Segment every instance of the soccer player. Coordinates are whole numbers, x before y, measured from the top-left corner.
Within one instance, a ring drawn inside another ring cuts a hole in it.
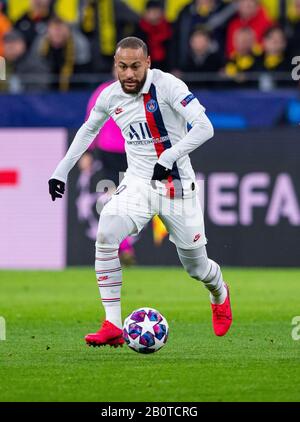
[[[106,120],[111,116],[121,130],[125,139],[128,167],[124,178],[112,198],[104,207],[100,216],[96,244],[95,270],[103,306],[107,317],[98,332],[85,336],[87,344],[95,346],[109,345],[118,346],[124,343],[122,335],[121,302],[122,273],[118,253],[119,245],[127,236],[139,233],[154,215],[159,215],[169,231],[170,239],[176,246],[180,261],[190,276],[202,282],[209,291],[212,310],[212,319],[214,331],[217,336],[224,336],[230,328],[232,320],[228,286],[224,282],[219,265],[207,257],[203,215],[198,197],[195,176],[188,154],[204,143],[213,136],[213,129],[203,107],[183,82],[172,75],[150,67],[151,63],[146,44],[137,37],[128,37],[118,43],[115,55],[115,64],[118,80],[102,91],[88,119],[78,131],[66,155],[58,165],[49,181],[49,191],[53,201],[63,195],[68,174],[77,161],[89,146]],[[187,122],[192,128],[187,131]]]

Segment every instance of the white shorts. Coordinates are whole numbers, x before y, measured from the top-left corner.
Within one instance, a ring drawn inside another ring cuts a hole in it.
[[[137,228],[136,232],[131,234],[138,234],[155,215],[159,216],[165,225],[169,233],[169,239],[178,247],[184,249],[194,249],[207,244],[204,227],[203,215],[198,195],[196,191],[186,198],[177,198],[171,199],[159,193],[149,182],[131,175],[125,175],[116,192],[103,208],[101,215],[110,215],[129,216],[134,222]]]

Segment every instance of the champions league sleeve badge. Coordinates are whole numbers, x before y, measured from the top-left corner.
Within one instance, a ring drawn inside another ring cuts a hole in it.
[[[185,107],[195,98],[194,94],[190,94],[182,100],[181,103],[182,106]]]

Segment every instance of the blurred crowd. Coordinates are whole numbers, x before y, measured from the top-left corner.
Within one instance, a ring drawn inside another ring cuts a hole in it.
[[[116,44],[121,38],[132,35],[142,38],[148,45],[153,67],[171,72],[195,86],[208,88],[227,87],[256,87],[267,90],[277,87],[296,87],[296,82],[292,80],[292,58],[300,55],[300,0],[172,0],[172,6],[177,5],[176,12],[170,19],[170,1],[150,0],[137,2],[120,0],[0,0],[0,55],[6,59],[6,81],[0,81],[0,92],[17,92],[50,89],[64,91],[72,89],[92,88],[109,77],[113,64],[113,57]],[[17,16],[17,1],[22,13]]]

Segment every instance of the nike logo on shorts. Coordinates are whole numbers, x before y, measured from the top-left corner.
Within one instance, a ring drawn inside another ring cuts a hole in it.
[[[199,240],[201,236],[201,234],[199,233],[197,234],[196,234],[193,240],[195,242]]]

